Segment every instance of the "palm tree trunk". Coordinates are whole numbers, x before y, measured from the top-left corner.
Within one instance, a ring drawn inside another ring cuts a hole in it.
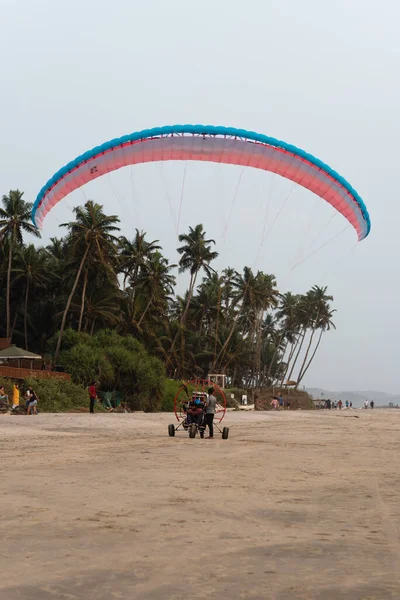
[[[189,287],[188,292],[188,297],[186,305],[184,311],[181,316],[180,329],[179,326],[171,346],[170,351],[172,353],[180,333],[181,335],[181,343],[183,339],[183,327],[186,321],[188,311],[191,301],[194,287],[197,275],[197,273],[191,275]],[[182,345],[182,362],[183,360],[183,343]]]
[[[154,299],[155,292],[153,292],[148,303],[147,304],[144,311],[143,312],[138,323],[137,322],[137,327],[140,328],[141,323],[143,320],[143,319],[147,313]]]
[[[302,372],[299,378],[298,379],[297,384],[299,384],[304,377],[315,356],[321,341],[322,336],[323,332],[323,329],[321,329],[318,341],[315,347],[311,357],[308,363]]]
[[[315,320],[314,320],[311,334],[308,346],[305,355],[303,362],[300,368],[299,373],[297,380],[297,384],[295,388],[297,390],[298,380],[306,363],[313,339],[317,326],[317,325],[319,318],[319,312],[318,310]]]
[[[270,363],[267,374],[267,385],[270,378],[271,372],[274,362],[276,355],[278,351],[284,335],[286,330],[284,329],[283,329],[278,341],[278,342],[275,346],[274,352],[272,357]]]
[[[299,342],[300,338],[300,334],[298,335],[297,334],[296,341],[292,343],[290,350],[288,359],[285,370],[282,377],[281,386],[282,386],[285,379],[289,380],[289,376],[288,378],[287,375],[291,366],[291,362],[294,355],[298,347]]]
[[[232,387],[235,387],[236,381],[237,365],[236,363],[235,363],[232,376]]]
[[[286,367],[282,374],[282,377],[280,381],[280,386],[278,387],[282,387],[285,380],[287,374],[289,370],[291,361],[294,353],[297,347],[297,341],[296,339],[296,343],[292,343],[291,346],[286,364]],[[287,346],[285,349],[285,354],[286,352]],[[284,361],[284,355],[282,360]]]
[[[7,275],[7,279],[6,302],[6,338],[10,338],[11,315],[10,310],[10,301],[11,281],[11,277],[12,255],[12,240],[10,237],[9,246],[8,266]]]
[[[58,359],[63,334],[68,313],[80,276],[89,251],[89,246],[87,246],[83,255],[72,289],[68,298],[66,306],[63,315],[59,335],[55,352],[54,361],[56,363]]]
[[[96,316],[93,320],[91,328],[90,335],[93,335],[96,322]]]
[[[294,360],[293,364],[287,377],[288,380],[290,380],[292,376],[292,374],[298,359],[302,349],[306,334],[307,326],[303,326],[303,331],[299,340],[301,339],[301,343],[300,343],[296,354]]]
[[[282,354],[281,364],[282,362],[283,364],[289,342],[286,340]],[[282,387],[284,380],[283,374],[281,372],[279,376],[279,377],[283,378],[280,381],[280,387]],[[274,382],[278,383],[278,377],[275,375],[273,379]]]
[[[15,308],[15,312],[13,322],[10,333],[10,337],[12,340],[13,334],[15,329],[18,316],[18,311],[20,307],[19,303]]]
[[[261,372],[261,364],[262,342],[262,324],[264,315],[264,311],[262,309],[260,312],[256,329],[256,358],[255,362],[256,370],[255,368],[256,374],[256,386],[260,386]]]
[[[185,324],[187,315],[191,301],[195,284],[195,283],[197,276],[197,272],[192,275],[191,276],[188,293],[188,297],[186,305],[184,312],[181,317],[181,322],[183,326]]]
[[[27,325],[28,304],[29,290],[29,277],[27,277],[26,291],[25,295],[24,316],[24,328],[25,346],[25,350],[29,350],[28,346]]]
[[[86,292],[88,277],[88,271],[86,268],[85,272],[83,288],[82,292],[81,307],[79,320],[78,327],[78,332],[81,332],[83,317],[85,305],[85,300]]]
[[[216,358],[218,336],[219,324],[221,305],[221,286],[219,286],[218,299],[217,313],[217,317],[215,327],[215,333],[214,350],[212,368],[212,370],[214,370]]]
[[[311,347],[314,335],[317,327],[316,328],[316,324],[318,321],[318,315],[314,325],[313,326],[309,341],[306,352],[304,357],[303,362],[300,368],[299,373],[297,380],[297,384],[295,388],[296,389],[299,382],[299,379],[302,378],[302,372],[304,368],[307,361],[309,352]]]
[[[230,331],[228,336],[216,359],[216,365],[220,362],[222,363],[224,357],[226,352],[226,349],[228,345],[236,327],[240,316],[242,311],[242,306],[239,310],[237,316],[236,314],[236,319],[233,319],[233,324]]]
[[[187,315],[190,305],[197,275],[197,271],[194,275],[191,275],[191,278],[188,293],[188,297],[185,309],[182,315],[181,320],[181,331],[180,329],[181,335],[181,371],[182,377],[184,372],[185,352],[185,339],[183,333],[183,328],[186,323]],[[179,333],[178,329],[177,336]]]

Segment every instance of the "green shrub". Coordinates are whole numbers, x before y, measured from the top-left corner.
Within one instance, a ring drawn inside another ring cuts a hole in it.
[[[9,401],[11,405],[12,402],[12,389],[14,382],[13,380],[6,378],[0,377],[0,387],[4,385],[5,390],[5,394],[9,396]]]
[[[179,380],[167,379],[166,378],[164,390],[164,394],[161,405],[161,411],[168,412],[173,412],[174,408],[174,399],[180,387],[182,386],[183,382]]]
[[[88,408],[89,404],[89,398],[87,390],[81,386],[77,385],[70,381],[57,379],[45,380],[31,378],[27,378],[23,383],[21,392],[26,390],[30,386],[34,389],[39,398],[38,407],[39,412],[63,412],[83,407]]]
[[[150,412],[160,410],[164,394],[165,368],[163,363],[157,358],[150,355],[139,341],[131,336],[122,336],[112,330],[102,330],[92,336],[67,330],[64,335],[60,357],[60,361],[66,372],[70,373],[74,383],[86,386],[93,380],[97,381],[103,391],[118,391],[123,393],[125,400],[131,408]],[[50,347],[54,346],[54,338],[50,343]]]

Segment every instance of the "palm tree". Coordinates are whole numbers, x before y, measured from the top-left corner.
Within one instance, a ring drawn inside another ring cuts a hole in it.
[[[35,248],[34,244],[30,244],[26,247],[23,247],[18,250],[16,264],[14,271],[17,275],[16,280],[23,278],[25,282],[24,318],[24,330],[25,348],[29,351],[28,342],[27,324],[29,311],[29,294],[33,287],[41,287],[45,285],[48,278],[48,257],[46,251],[42,248]]]
[[[51,243],[46,246],[46,251],[54,258],[60,261],[64,259],[65,255],[65,239],[53,237],[49,239]]]
[[[137,324],[139,329],[142,322],[149,310],[152,304],[158,305],[165,304],[166,298],[173,293],[173,289],[175,284],[175,277],[169,273],[178,265],[170,265],[168,261],[159,252],[155,252],[149,259],[143,270],[143,274],[138,278],[137,283],[138,288],[145,292],[148,298],[148,301],[143,311]]]
[[[294,347],[292,347],[289,357],[294,361],[291,364],[289,360],[283,380],[286,376],[288,380],[291,380],[295,367],[300,356],[309,326],[311,322],[314,308],[310,292],[308,292],[304,295],[299,295],[296,314],[294,324],[294,328],[296,332]]]
[[[229,293],[230,299],[229,303],[230,311],[231,328],[227,336],[213,365],[213,370],[218,365],[219,365],[223,358],[235,330],[238,326],[239,320],[241,316],[245,298],[249,284],[249,280],[253,277],[252,269],[244,266],[243,275],[241,275],[237,272],[230,272],[227,276],[229,279]],[[239,309],[234,314],[234,311],[239,304]]]
[[[121,316],[121,310],[119,305],[120,301],[120,291],[114,286],[104,287],[106,286],[93,287],[90,294],[89,294],[85,303],[85,324],[84,331],[87,332],[90,323],[90,335],[94,333],[95,325],[100,323],[104,326],[109,326],[116,325],[120,322]]]
[[[321,341],[322,335],[325,331],[329,331],[332,328],[336,329],[336,327],[331,319],[335,310],[327,310],[325,314],[320,318],[318,327],[320,330],[320,334],[317,343],[311,356],[307,364],[301,372],[299,376],[297,384],[299,384],[304,377],[314,358],[319,347]]]
[[[128,278],[131,280],[131,284],[135,285],[140,270],[145,266],[147,261],[151,258],[154,253],[161,250],[161,246],[158,245],[158,240],[154,240],[149,243],[145,238],[147,232],[139,231],[137,228],[135,238],[131,241],[122,235],[119,241],[120,248],[119,257],[120,263],[119,270],[124,274],[123,285],[124,290],[126,286],[126,282]]]
[[[183,334],[183,329],[185,325],[188,311],[190,306],[198,273],[202,268],[209,277],[213,269],[209,266],[211,261],[218,257],[218,253],[211,250],[211,244],[215,244],[214,240],[205,238],[206,233],[203,228],[203,224],[198,224],[195,228],[189,227],[189,234],[179,234],[179,241],[185,243],[176,250],[181,256],[179,263],[179,272],[182,273],[186,271],[190,271],[190,280],[186,304],[181,316],[180,331],[178,330],[171,346],[171,353],[173,350],[179,333]],[[182,346],[185,341],[182,334]]]
[[[282,384],[289,365],[294,347],[295,333],[297,325],[298,307],[300,296],[287,292],[280,296],[279,306],[276,312],[276,319],[282,323],[279,340],[276,346],[276,352],[280,346],[283,339],[287,339],[285,345],[282,358],[284,358],[286,353],[287,347],[290,343],[292,346],[290,350],[286,369],[282,370]],[[271,361],[271,368],[275,358],[275,354],[274,354]],[[269,369],[268,374],[268,379],[271,373],[271,369]]]
[[[202,224],[198,224],[195,228],[189,227],[189,234],[180,234],[178,240],[185,243],[176,250],[181,256],[179,263],[179,272],[181,273],[190,270],[190,280],[188,292],[187,302],[184,313],[182,315],[182,324],[184,324],[188,310],[190,305],[197,276],[200,270],[203,269],[209,277],[213,270],[209,267],[210,262],[218,257],[218,253],[211,250],[211,244],[215,244],[214,239],[205,239],[206,232],[204,230]]]
[[[76,256],[80,257],[79,265],[71,291],[68,297],[67,301],[63,314],[54,359],[56,363],[61,345],[62,337],[65,326],[67,315],[83,269],[89,253],[97,258],[107,271],[111,269],[109,260],[116,256],[116,246],[117,238],[111,233],[120,230],[116,225],[119,221],[118,217],[114,215],[110,216],[105,215],[102,206],[91,201],[87,201],[84,207],[77,207],[73,209],[77,220],[61,225],[68,228],[71,241],[71,256],[75,258]]]
[[[250,267],[245,267],[243,271],[243,275],[238,275],[231,283],[234,290],[233,294],[232,307],[239,306],[239,309],[232,319],[231,329],[220,351],[216,361],[217,365],[222,362],[231,338],[238,325],[240,325],[244,334],[249,336],[255,348],[254,355],[257,359],[258,364],[260,355],[262,324],[265,311],[272,307],[276,306],[279,293],[276,287],[276,280],[274,275],[266,274],[260,271],[255,275]]]
[[[313,286],[308,295],[310,303],[311,312],[311,320],[312,324],[310,337],[306,352],[299,373],[297,380],[296,390],[305,373],[312,361],[319,346],[323,332],[330,329],[334,325],[331,319],[334,311],[330,310],[329,301],[333,301],[333,297],[326,294],[327,287]],[[317,329],[320,329],[320,334],[318,342],[309,362],[306,367],[306,365],[309,353],[313,341],[314,335]]]
[[[12,259],[16,244],[23,245],[23,232],[29,233],[37,237],[41,237],[39,231],[31,222],[31,216],[32,204],[24,201],[22,197],[24,193],[18,190],[10,190],[9,195],[3,195],[2,202],[3,208],[0,207],[0,243],[8,242],[8,262],[6,292],[6,337],[10,337],[11,325],[10,297],[11,283]]]
[[[229,311],[234,300],[235,296],[234,292],[235,290],[235,282],[237,282],[240,275],[235,269],[228,267],[222,271],[222,275],[221,280],[223,285],[222,292],[222,299],[225,311]]]

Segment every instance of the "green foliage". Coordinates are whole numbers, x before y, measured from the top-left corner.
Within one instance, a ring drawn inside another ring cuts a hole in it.
[[[81,386],[74,384],[73,382],[59,379],[43,380],[29,378],[23,381],[21,392],[21,398],[23,392],[31,385],[39,397],[38,408],[39,412],[63,412],[83,407],[88,408],[89,404],[89,399],[87,390]]]
[[[66,371],[72,375],[72,378],[75,383],[83,385],[87,385],[98,377],[100,368],[100,359],[102,358],[98,352],[90,346],[85,344],[86,343],[82,342],[61,353],[60,359],[65,368]],[[112,370],[111,365],[106,364],[111,368],[105,370],[112,380],[112,376],[108,371]],[[103,384],[108,382],[109,377],[102,377],[102,382]],[[104,372],[102,369],[102,376]]]
[[[165,369],[162,362],[148,353],[140,342],[130,336],[122,336],[111,330],[102,330],[92,336],[67,330],[64,336],[60,359],[66,371],[70,373],[74,382],[78,384],[88,386],[92,380],[96,380],[103,391],[120,390],[132,408],[148,411],[160,410],[162,399],[164,395],[164,385]]]
[[[165,384],[164,394],[161,406],[161,410],[165,412],[172,412],[174,409],[174,399],[179,390],[183,383],[181,380],[166,379]]]

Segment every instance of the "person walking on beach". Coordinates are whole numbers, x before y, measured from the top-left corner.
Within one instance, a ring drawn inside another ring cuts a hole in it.
[[[342,409],[342,405],[343,405],[341,398],[338,402],[338,406],[340,410]]]
[[[94,405],[97,398],[96,382],[94,380],[89,387],[88,389],[89,393],[90,405],[90,413],[94,413]]]
[[[210,387],[208,390],[208,396],[206,402],[206,406],[205,423],[207,427],[208,425],[209,430],[209,434],[208,439],[213,439],[213,422],[215,414],[217,401],[216,397],[214,395],[214,388]]]
[[[370,408],[373,409],[374,408],[374,404],[375,404],[373,400],[370,402]]]
[[[278,408],[279,403],[278,399],[274,398],[273,399],[270,404],[271,404],[272,408],[275,410],[279,409]]]
[[[349,406],[349,402],[347,399],[345,403],[346,408],[347,410]]]
[[[33,414],[37,414],[37,404],[39,399],[38,399],[37,395],[33,389],[29,387],[30,393],[30,394],[29,398],[27,402],[27,415]]]

